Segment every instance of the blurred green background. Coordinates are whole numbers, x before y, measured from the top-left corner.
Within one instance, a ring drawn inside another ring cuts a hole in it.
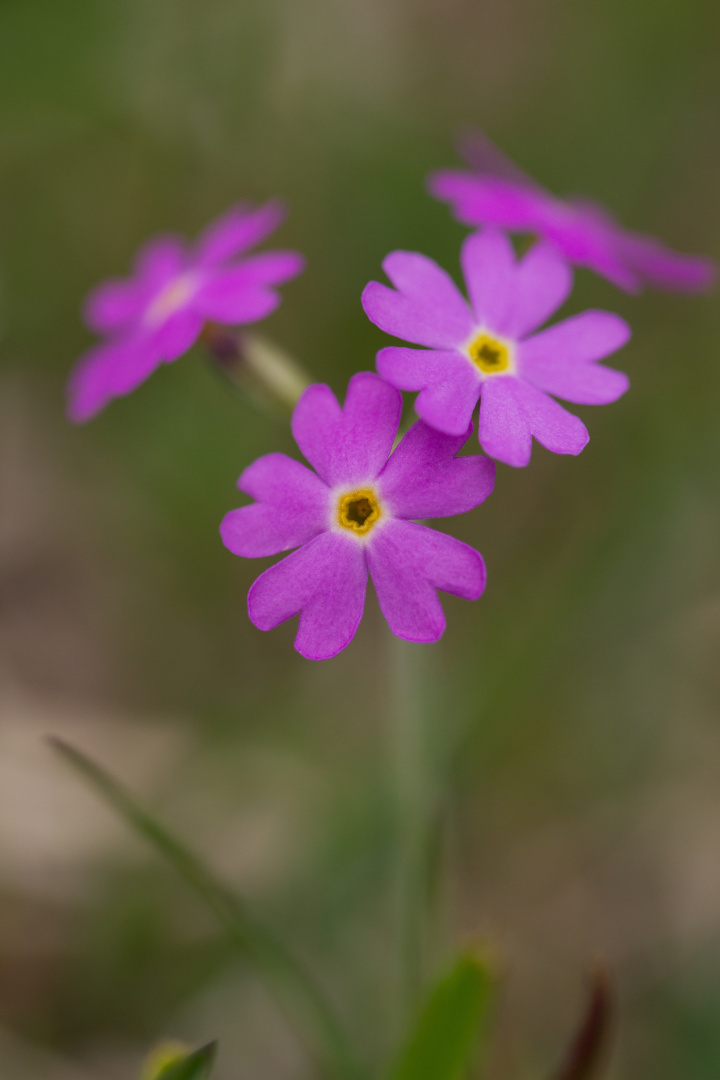
[[[191,896],[53,757],[41,737],[60,733],[97,756],[192,842],[289,940],[325,983],[372,1062],[384,1061],[393,1032],[392,828],[387,726],[392,704],[392,642],[372,597],[355,643],[337,659],[315,666],[293,653],[291,624],[265,636],[248,624],[244,594],[262,566],[231,557],[216,536],[221,516],[240,502],[233,484],[245,464],[271,449],[295,453],[286,422],[233,395],[196,351],[79,430],[64,421],[63,380],[89,339],[78,315],[83,296],[102,277],[123,273],[148,234],[173,228],[192,236],[237,199],[284,196],[292,214],[271,244],[301,248],[309,266],[263,329],[339,392],[388,340],[363,317],[359,293],[392,248],[423,250],[455,272],[463,230],[422,189],[429,169],[454,163],[452,142],[464,124],[478,125],[550,189],[604,200],[621,219],[684,250],[720,255],[720,7],[715,0],[3,0],[0,4],[0,586],[0,1077],[4,1080],[130,1078],[155,1037],[221,1038],[218,1080],[296,1080],[314,1072],[263,990]],[[593,438],[579,459],[555,458],[537,446],[526,471],[499,466],[496,493],[479,511],[445,526],[486,554],[490,586],[477,605],[447,597],[448,630],[440,646],[416,646],[438,680],[431,700],[441,748],[456,747],[447,806],[443,932],[446,947],[478,937],[492,940],[502,968],[489,1073],[498,1080],[549,1075],[581,1012],[587,966],[599,955],[611,966],[619,995],[612,1077],[715,1078],[720,1067],[720,523],[720,314],[714,297],[625,296],[583,271],[568,310],[605,306],[631,319],[635,336],[621,356],[633,390],[613,407],[578,410]]]

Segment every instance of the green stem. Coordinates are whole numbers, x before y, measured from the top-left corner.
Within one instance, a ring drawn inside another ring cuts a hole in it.
[[[432,745],[430,721],[433,703],[428,700],[429,682],[428,665],[434,661],[424,647],[392,637],[393,686],[390,748],[396,809],[397,850],[396,867],[396,894],[400,1019],[403,1026],[415,1016],[424,987],[430,915],[430,868],[436,819],[436,779],[431,759]]]
[[[253,962],[306,1045],[308,1030],[312,1033],[310,1049],[333,1074],[351,1080],[365,1080],[365,1070],[360,1064],[342,1026],[320,988],[285,946],[249,914],[242,900],[214,878],[198,858],[153,818],[137,805],[128,793],[102,768],[78,750],[58,738],[50,738],[50,743],[119,814],[161,854],[212,911],[231,939]]]
[[[282,415],[291,414],[300,396],[313,380],[298,360],[274,342],[255,332],[240,331],[208,323],[203,330],[202,339],[215,369],[236,389],[243,391],[258,405]]]

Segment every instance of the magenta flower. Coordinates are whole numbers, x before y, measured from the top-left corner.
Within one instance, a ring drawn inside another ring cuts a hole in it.
[[[420,254],[397,251],[388,256],[382,265],[397,291],[374,281],[367,285],[361,298],[367,316],[385,332],[423,346],[424,350],[390,346],[377,353],[377,371],[400,390],[419,391],[415,410],[427,424],[449,435],[460,436],[466,433],[477,401],[481,398],[478,431],[482,448],[493,457],[514,466],[525,466],[530,460],[533,435],[545,448],[557,453],[578,454],[590,438],[583,423],[549,396],[554,395],[579,404],[606,404],[619,398],[629,386],[626,375],[595,363],[623,345],[630,338],[630,329],[622,318],[604,311],[587,311],[529,336],[563,303],[571,290],[572,272],[554,246],[539,242],[518,262],[508,237],[497,229],[470,235],[463,244],[461,260],[471,304],[467,303],[449,276],[432,260]]]
[[[436,172],[429,177],[428,186],[432,195],[451,204],[454,216],[468,226],[496,225],[513,232],[531,233],[555,244],[570,262],[590,268],[628,292],[637,292],[645,285],[667,290],[698,291],[708,289],[716,279],[716,267],[713,259],[676,253],[651,237],[623,229],[604,208],[588,200],[555,198],[514,166],[481,135],[477,134],[462,147],[470,164],[476,168],[472,173],[452,170]]]
[[[401,414],[401,394],[374,373],[362,372],[352,377],[343,409],[327,385],[308,387],[295,408],[292,424],[295,441],[316,472],[279,452],[262,457],[243,472],[237,487],[258,501],[227,514],[221,525],[221,540],[231,552],[250,559],[298,549],[260,575],[247,595],[250,620],[265,632],[300,614],[295,646],[305,658],[319,660],[335,656],[351,642],[362,617],[369,572],[383,613],[395,635],[416,642],[434,642],[444,633],[445,619],[436,589],[473,600],[482,594],[486,576],[482,556],[467,544],[409,519],[443,517],[466,512],[480,504],[493,490],[495,463],[479,455],[455,458],[472,429],[448,437],[418,421],[392,452]]]
[[[275,288],[300,273],[305,262],[300,254],[290,251],[270,251],[238,259],[251,247],[265,239],[281,223],[285,212],[280,203],[272,202],[258,208],[237,206],[205,230],[191,251],[180,237],[171,235],[154,238],[140,250],[131,279],[110,280],[92,291],[85,305],[85,320],[92,330],[109,336],[106,341],[90,349],[75,367],[68,384],[69,417],[76,422],[86,421],[100,411],[112,398],[132,392],[163,362],[175,361],[195,343],[207,322],[237,325],[255,322],[269,315],[281,301]]]

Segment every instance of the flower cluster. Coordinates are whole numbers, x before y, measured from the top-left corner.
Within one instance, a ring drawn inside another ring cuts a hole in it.
[[[377,374],[362,371],[351,379],[343,407],[327,385],[311,385],[299,398],[291,421],[294,439],[312,469],[279,452],[258,459],[242,473],[237,486],[255,501],[227,514],[220,528],[224,545],[245,559],[292,552],[260,575],[248,593],[248,616],[259,629],[269,630],[299,614],[296,649],[316,661],[336,655],[350,643],[362,617],[369,575],[388,624],[395,635],[413,642],[435,642],[446,628],[438,590],[473,600],[483,593],[486,572],[482,556],[468,545],[419,521],[468,512],[484,501],[494,488],[495,460],[517,467],[529,464],[533,438],[551,452],[577,455],[590,438],[584,423],[555,399],[588,406],[617,400],[630,385],[625,374],[599,363],[629,341],[630,327],[616,314],[594,309],[544,326],[571,293],[573,263],[588,266],[630,292],[646,284],[686,290],[709,287],[716,271],[711,260],[674,254],[652,239],[623,231],[603,210],[588,203],[561,202],[546,193],[485,142],[474,141],[472,173],[437,173],[430,178],[431,193],[450,201],[459,220],[479,229],[465,238],[460,255],[467,299],[441,267],[422,253],[398,251],[389,254],[382,266],[393,287],[370,281],[361,298],[367,316],[382,330],[419,348],[390,345],[377,352]],[[205,232],[191,254],[176,237],[155,240],[139,253],[134,279],[107,283],[90,295],[85,313],[90,327],[109,336],[82,359],[69,381],[69,415],[77,421],[92,417],[114,397],[134,390],[161,362],[175,360],[214,322],[237,325],[262,319],[280,303],[275,287],[299,273],[304,263],[296,252],[271,252],[239,259],[279,224],[282,211],[273,203],[259,209],[236,208]],[[418,420],[395,445],[402,413],[402,391],[415,392]],[[471,434],[478,401],[478,438],[486,455],[457,456]],[[539,239],[519,258],[509,234],[528,231]]]

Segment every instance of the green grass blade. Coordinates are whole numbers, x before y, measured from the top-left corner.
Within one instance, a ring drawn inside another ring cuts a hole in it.
[[[486,1015],[489,998],[490,977],[487,965],[476,953],[465,953],[459,957],[451,970],[436,983],[429,996],[390,1075],[391,1080],[458,1080],[466,1071],[477,1042],[479,1028]]]
[[[105,801],[171,865],[213,912],[230,938],[254,964],[304,1043],[335,1075],[352,1080],[363,1080],[365,1073],[332,1007],[316,983],[284,945],[249,913],[241,899],[218,881],[196,856],[137,804],[127,792],[104,769],[81,752],[62,740],[54,737],[49,740],[54,749],[87,781]]]
[[[166,1065],[155,1075],[154,1080],[207,1080],[210,1076],[216,1053],[217,1044],[213,1042]]]

